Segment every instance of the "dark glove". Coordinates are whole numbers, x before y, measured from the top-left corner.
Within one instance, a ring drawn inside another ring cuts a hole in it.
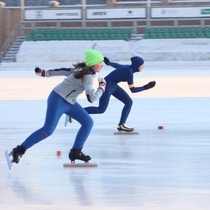
[[[42,70],[38,67],[35,68],[35,73],[41,73]]]
[[[109,61],[110,62],[108,58],[106,57],[104,57],[104,63],[107,65],[109,65]]]
[[[156,84],[156,82],[154,81],[152,81],[147,84],[143,86],[145,90],[147,90],[154,87]]]
[[[47,77],[47,71],[43,70],[38,67],[36,67],[35,70],[36,75],[44,77]]]

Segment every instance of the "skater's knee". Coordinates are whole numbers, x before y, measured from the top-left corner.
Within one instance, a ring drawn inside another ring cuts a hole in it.
[[[50,136],[50,134],[51,136],[54,131],[54,129],[44,129],[43,132],[42,132],[45,137],[46,138]]]
[[[129,98],[126,103],[126,105],[131,107],[133,103],[133,100],[130,98]]]
[[[100,107],[98,110],[98,114],[101,114],[105,112],[107,107]]]
[[[90,117],[88,118],[86,118],[86,120],[82,122],[81,123],[82,126],[88,128],[88,129],[92,129],[92,128],[94,124],[94,122],[92,118]]]
[[[92,118],[90,118],[87,124],[90,129],[93,127],[94,123],[94,122]]]

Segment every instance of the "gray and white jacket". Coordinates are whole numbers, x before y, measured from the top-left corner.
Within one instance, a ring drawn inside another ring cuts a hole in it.
[[[88,101],[92,103],[96,101],[101,97],[103,93],[102,89],[98,88],[95,92],[95,90],[93,87],[93,79],[95,75],[95,72],[91,67],[85,74],[83,78],[84,79],[76,79],[72,73],[69,77],[68,77],[64,79],[62,83],[58,84],[53,90],[65,100],[69,103],[73,105],[76,101],[79,95],[85,91],[87,98]]]

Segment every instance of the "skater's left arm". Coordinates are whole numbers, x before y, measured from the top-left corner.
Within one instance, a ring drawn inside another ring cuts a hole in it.
[[[128,78],[127,82],[128,82],[129,89],[130,89],[132,93],[140,92],[146,90],[147,90],[154,87],[156,84],[156,82],[154,81],[152,81],[145,85],[140,87],[135,87],[133,79],[133,74],[129,74],[127,78]]]
[[[124,66],[118,63],[112,62],[106,57],[104,57],[104,62],[105,64],[114,68],[118,68]]]
[[[147,90],[154,87],[156,84],[156,82],[154,81],[152,81],[147,84],[141,87],[135,87],[133,83],[129,85],[129,87],[132,93],[140,92],[146,90]]]

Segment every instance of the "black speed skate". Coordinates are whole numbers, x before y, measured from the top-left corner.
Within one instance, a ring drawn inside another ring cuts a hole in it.
[[[71,149],[69,155],[69,159],[70,159],[72,163],[76,163],[75,162],[76,159],[84,161],[87,163],[89,162],[90,159],[91,161],[91,157],[87,155],[84,154],[81,150],[82,149],[76,150],[78,149]]]
[[[12,158],[12,162],[18,163],[20,159],[25,152],[26,151],[23,147],[18,145],[15,149],[14,147],[10,154],[11,156],[12,154],[13,160]]]
[[[7,161],[9,169],[12,169],[12,163],[18,163],[20,159],[25,152],[26,151],[23,147],[18,145],[15,149],[14,147],[10,153],[9,153],[7,149],[5,152],[5,154]],[[12,158],[9,157],[12,156]]]
[[[124,124],[126,123],[124,123],[120,125],[119,124],[117,128],[119,132],[120,131],[130,132],[134,131],[134,128],[133,127],[129,127],[126,125]]]

